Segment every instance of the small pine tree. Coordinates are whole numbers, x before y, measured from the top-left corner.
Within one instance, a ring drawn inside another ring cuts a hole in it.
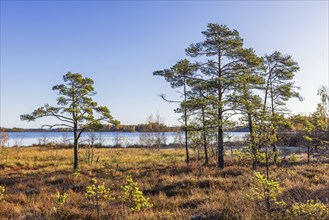
[[[98,184],[96,177],[91,180],[92,184],[92,185],[86,187],[85,197],[91,200],[92,200],[96,207],[96,209],[98,220],[100,217],[100,201],[103,200],[114,200],[115,198],[111,196],[112,192],[110,188],[107,188],[106,189],[104,181],[102,184]]]
[[[259,202],[263,201],[266,203],[267,209],[269,212],[271,207],[275,205],[278,206],[285,206],[285,202],[284,201],[280,201],[278,200],[278,196],[282,194],[282,188],[281,188],[279,183],[273,180],[268,180],[265,175],[260,173],[261,172],[254,172],[253,183],[252,181],[251,187],[251,191],[247,196],[248,199]]]
[[[122,189],[123,196],[120,197],[123,202],[126,202],[127,205],[131,211],[139,211],[143,208],[150,208],[154,205],[153,204],[149,202],[149,199],[144,197],[143,193],[138,187],[138,186],[137,182],[134,182],[131,176],[128,176],[126,177],[127,185],[121,186],[121,191]]]
[[[52,210],[55,212],[58,212],[63,206],[66,202],[66,200],[68,196],[66,193],[61,194],[60,192],[57,192],[55,200],[55,203],[53,207],[52,206]]]

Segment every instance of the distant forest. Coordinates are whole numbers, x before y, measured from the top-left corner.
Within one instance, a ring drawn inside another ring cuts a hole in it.
[[[101,132],[118,132],[116,131],[123,132],[178,132],[183,131],[183,128],[179,126],[168,126],[164,124],[150,123],[152,124],[148,123],[147,124],[127,125],[120,125],[120,127],[117,127],[113,125],[108,125],[103,127],[96,130],[94,131]],[[15,127],[11,128],[4,128],[0,127],[0,132],[67,132],[72,130],[65,128],[48,129],[38,128],[19,128]],[[230,130],[230,131],[235,132],[247,132],[249,131],[247,127],[235,127]]]
[[[136,125],[120,125],[120,127],[117,127],[113,125],[107,125],[101,128],[92,131],[103,132],[118,132],[116,131],[125,132],[177,132],[182,130],[179,126],[168,126],[164,124],[138,124]],[[27,129],[14,127],[15,128],[0,128],[0,132],[60,132],[71,131],[71,129],[65,128],[48,129],[38,128],[25,128]]]

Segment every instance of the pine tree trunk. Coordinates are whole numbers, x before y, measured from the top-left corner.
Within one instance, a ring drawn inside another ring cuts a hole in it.
[[[208,159],[207,144],[206,130],[205,123],[205,113],[204,106],[202,103],[201,107],[202,113],[202,118],[203,134],[203,143],[204,147],[205,161],[205,165],[208,165]]]
[[[269,165],[268,150],[268,146],[265,146],[266,148],[265,160],[266,170],[266,177],[268,181],[269,179]]]
[[[268,146],[264,146],[266,147],[265,164],[266,162],[266,178],[268,182],[269,180],[269,162],[268,158],[269,160],[268,155]],[[269,212],[271,207],[270,205],[269,190],[267,187],[266,190],[265,188],[266,194],[265,201],[268,212]]]
[[[221,54],[219,50],[218,53],[218,96],[218,139],[218,167],[222,169],[224,168],[224,153],[223,136],[222,113],[223,115],[222,102],[222,83],[221,76],[222,78],[221,65]]]
[[[207,147],[206,132],[204,128],[203,137],[204,146],[205,160],[205,165],[208,165],[209,163],[208,156]]]
[[[271,101],[272,117],[272,122],[274,125],[275,128],[276,126],[276,121],[274,119],[275,114],[274,107],[273,89],[272,81],[271,81],[270,85]],[[272,143],[273,152],[274,156],[274,162],[276,165],[277,161],[277,150],[276,143]],[[272,132],[272,135],[277,137],[277,134],[276,136],[274,129]]]
[[[250,113],[248,113],[248,124],[250,132],[250,139],[251,143],[252,153],[254,157],[254,159],[252,165],[252,169],[255,170],[256,170],[258,161],[257,160],[257,152],[255,140],[253,128],[252,118]]]
[[[78,132],[77,123],[74,123],[74,163],[73,168],[75,171],[78,170],[78,164],[79,166],[78,159]]]
[[[73,169],[76,170],[78,169],[78,164],[79,166],[78,161],[78,141],[75,137],[74,139],[74,162]]]
[[[224,151],[223,147],[224,149],[223,142],[223,130],[220,125],[220,128],[218,130],[218,167],[222,169],[224,168],[224,152],[222,151]]]
[[[188,139],[187,124],[187,110],[185,105],[184,108],[184,115],[185,131],[185,140],[186,156],[186,161],[187,167],[189,163],[189,159],[188,144]],[[184,94],[185,104],[187,100],[186,95],[186,87],[185,78],[184,81]]]

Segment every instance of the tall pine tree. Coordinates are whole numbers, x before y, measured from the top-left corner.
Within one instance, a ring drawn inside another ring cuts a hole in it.
[[[257,58],[252,49],[243,49],[243,40],[240,36],[238,30],[230,30],[226,25],[222,25],[210,23],[207,27],[207,30],[202,32],[205,37],[204,41],[191,45],[186,50],[187,55],[194,57],[200,57],[199,65],[201,66],[201,70],[204,75],[203,79],[207,81],[209,87],[216,89],[217,105],[216,104],[217,114],[217,121],[216,123],[218,140],[217,147],[217,164],[219,168],[224,168],[224,142],[223,138],[224,134],[223,123],[231,112],[232,114],[232,109],[228,108],[228,102],[227,95],[235,89],[234,80],[240,73],[240,71],[246,69],[246,63],[258,62]]]

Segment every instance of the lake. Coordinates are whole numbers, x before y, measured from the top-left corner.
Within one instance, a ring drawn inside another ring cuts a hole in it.
[[[83,132],[79,141],[79,143],[83,143],[88,144],[92,139],[94,142],[94,144],[101,143],[106,146],[112,146],[119,142],[123,146],[133,145],[136,144],[140,144],[143,139],[152,138],[156,137],[159,133],[135,132]],[[45,144],[51,142],[57,144],[63,144],[72,143],[73,137],[73,132],[8,132],[9,138],[9,143],[6,144],[6,146],[29,146],[35,144]],[[170,144],[179,142],[184,143],[184,132],[165,132],[161,134],[164,139],[166,144]],[[224,140],[228,140],[228,138],[241,139],[249,133],[246,132],[225,132]]]

